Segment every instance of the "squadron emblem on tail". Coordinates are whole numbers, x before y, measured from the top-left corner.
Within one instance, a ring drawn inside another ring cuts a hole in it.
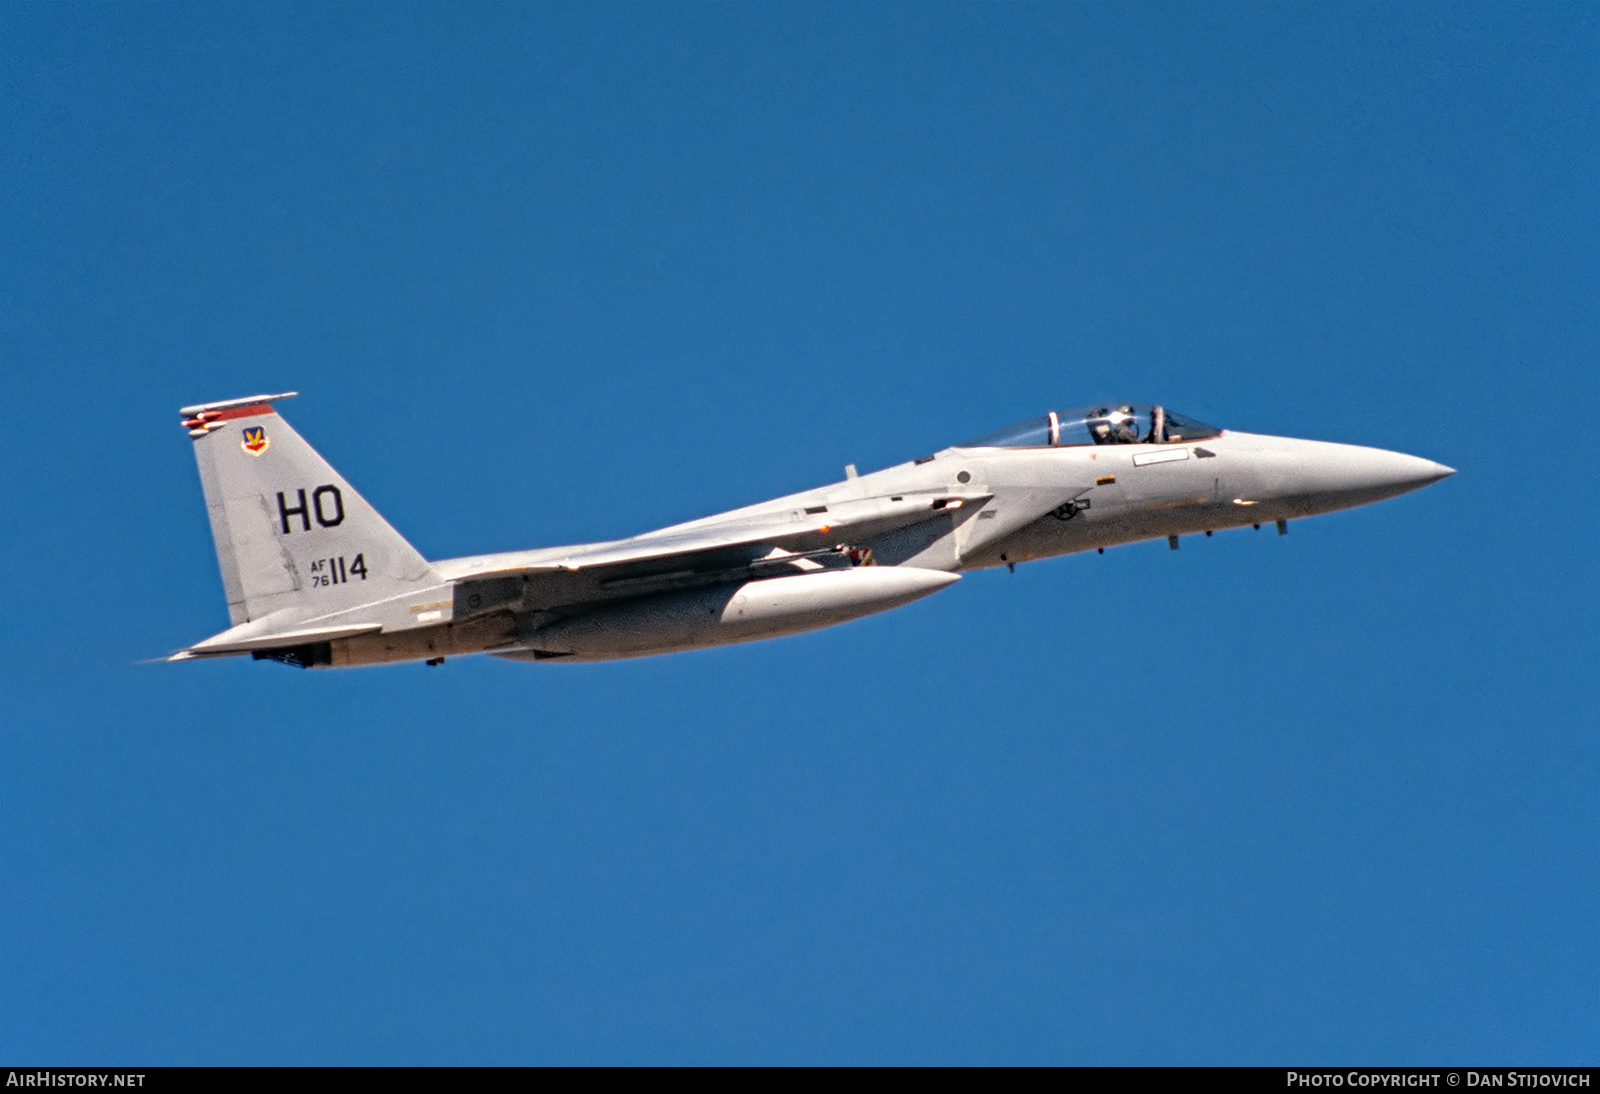
[[[270,440],[266,435],[263,427],[244,428],[241,449],[253,456],[260,456],[270,447]]]

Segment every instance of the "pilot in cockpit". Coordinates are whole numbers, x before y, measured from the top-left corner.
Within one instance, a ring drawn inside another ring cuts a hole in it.
[[[1140,417],[1130,405],[1112,408],[1100,408],[1093,412],[1090,430],[1096,444],[1126,444],[1139,443],[1143,440]]]

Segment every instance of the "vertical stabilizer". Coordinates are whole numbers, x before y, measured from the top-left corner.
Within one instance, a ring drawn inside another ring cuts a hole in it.
[[[192,438],[232,623],[240,624],[286,608],[300,618],[311,618],[438,583],[433,567],[274,410],[272,402],[295,394],[283,393],[184,407],[180,412]]]

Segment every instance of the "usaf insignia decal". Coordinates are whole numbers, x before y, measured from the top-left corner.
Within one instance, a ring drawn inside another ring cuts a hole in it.
[[[253,456],[260,456],[270,447],[270,439],[266,436],[264,427],[257,426],[244,429],[241,449]]]

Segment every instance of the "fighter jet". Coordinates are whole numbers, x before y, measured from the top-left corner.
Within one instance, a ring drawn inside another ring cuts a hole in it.
[[[1161,538],[1176,550],[1181,536],[1273,524],[1281,535],[1290,520],[1389,499],[1447,477],[1454,470],[1428,459],[1372,448],[1222,430],[1159,406],[1117,403],[1059,411],[866,475],[847,465],[843,481],[622,540],[429,561],[412,546],[275,411],[290,391],[183,407],[183,425],[193,440],[232,627],[175,654],[171,660],[243,655],[305,668],[361,666],[483,653],[519,661],[588,662],[655,655],[782,636],[822,628],[909,603],[951,585],[968,572]]]

